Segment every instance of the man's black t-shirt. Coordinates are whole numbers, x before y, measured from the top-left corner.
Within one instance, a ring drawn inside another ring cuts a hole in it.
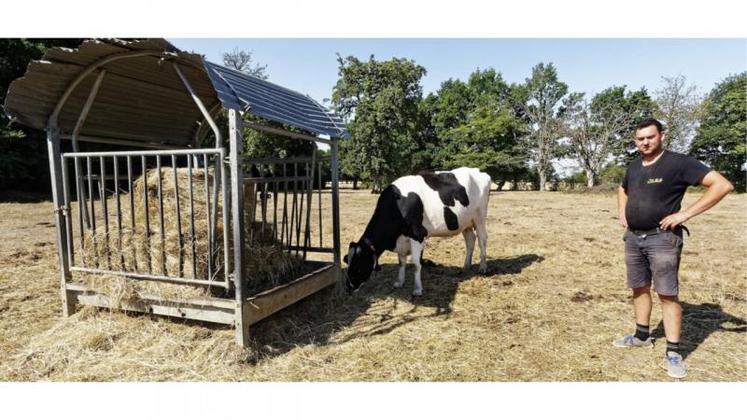
[[[661,220],[667,216],[680,210],[682,199],[688,186],[698,185],[711,169],[694,158],[671,151],[664,151],[662,156],[654,163],[648,166],[643,166],[641,157],[636,158],[628,167],[622,185],[626,192],[628,197],[625,213],[629,228],[636,230],[647,230],[656,228]]]

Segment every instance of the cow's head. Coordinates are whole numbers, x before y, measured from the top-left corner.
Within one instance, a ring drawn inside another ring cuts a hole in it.
[[[372,271],[376,271],[380,270],[376,253],[372,246],[362,243],[351,242],[349,246],[348,254],[342,259],[348,266],[345,285],[348,292],[356,291],[362,284],[370,278]]]

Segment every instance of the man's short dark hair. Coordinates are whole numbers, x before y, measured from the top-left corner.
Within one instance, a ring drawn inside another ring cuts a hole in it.
[[[663,126],[657,119],[653,118],[648,118],[639,122],[636,126],[636,131],[650,126],[656,126],[657,129],[659,133],[663,133],[664,129],[663,130]]]

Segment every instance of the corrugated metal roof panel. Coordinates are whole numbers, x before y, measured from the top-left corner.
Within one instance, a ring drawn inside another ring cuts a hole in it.
[[[133,41],[111,40],[87,40],[78,49],[57,48],[49,49],[41,60],[30,63],[24,77],[17,79],[10,85],[4,107],[6,114],[23,124],[38,129],[46,129],[49,116],[66,89],[78,75],[93,63],[116,54],[132,51],[152,51],[153,55],[134,57],[109,62],[101,67],[107,71],[90,113],[80,135],[104,135],[122,138],[154,140],[181,146],[190,145],[201,123],[202,116],[171,65],[171,61],[177,62],[196,93],[209,110],[220,103],[226,108],[246,110],[248,104],[252,114],[319,134],[324,134],[337,138],[347,135],[340,119],[307,96],[265,81],[204,61],[201,55],[182,52],[163,39]],[[71,134],[98,72],[94,72],[83,80],[73,91],[60,112],[58,125],[62,134]]]
[[[247,110],[254,115],[309,131],[316,134],[324,134],[334,138],[347,137],[347,131],[339,118],[308,96],[258,78],[206,61],[205,67],[219,98],[225,107],[240,110]]]

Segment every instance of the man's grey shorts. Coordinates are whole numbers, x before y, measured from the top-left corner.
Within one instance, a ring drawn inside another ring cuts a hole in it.
[[[631,288],[649,287],[653,279],[654,288],[658,294],[668,296],[675,296],[679,294],[678,283],[678,274],[683,243],[681,228],[674,232],[668,231],[652,235],[648,235],[644,238],[637,236],[627,229],[623,237],[625,243],[625,258],[627,270],[627,285]]]

